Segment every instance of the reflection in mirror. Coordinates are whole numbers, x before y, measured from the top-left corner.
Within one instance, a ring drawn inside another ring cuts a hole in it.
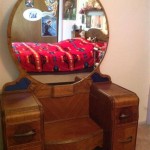
[[[77,76],[81,78],[85,77],[96,68],[103,59],[106,52],[107,47],[108,43],[108,25],[106,16],[103,8],[99,0],[65,0],[61,1],[57,0],[19,0],[16,5],[11,15],[9,24],[8,29],[8,41],[11,46],[11,52],[16,62],[21,69],[20,71],[24,70],[30,74],[34,78],[40,81],[45,83],[62,82],[74,82],[75,77]]]

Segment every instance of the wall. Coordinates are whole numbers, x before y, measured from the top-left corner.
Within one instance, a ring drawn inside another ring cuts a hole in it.
[[[103,4],[105,8],[107,13],[110,26],[110,40],[109,44],[108,51],[104,60],[101,67],[101,72],[111,75],[112,81],[116,83],[137,93],[140,99],[140,106],[139,108],[140,112],[139,116],[140,122],[146,121],[147,105],[148,101],[149,81],[149,74],[148,55],[149,51],[148,38],[149,29],[148,20],[148,0],[125,0],[127,1],[119,0],[102,0],[102,4]]]
[[[85,8],[85,5],[87,1],[88,0],[77,0],[76,15],[76,20],[66,20],[64,19],[62,23],[63,28],[63,32],[62,32],[63,34],[62,39],[67,39],[72,37],[71,31],[73,30],[73,25],[76,25],[78,30],[79,28],[80,30],[80,28],[86,31],[90,28],[88,27],[86,27],[86,16],[84,16],[84,22],[82,22],[82,15],[79,13],[84,6]],[[107,28],[106,19],[103,12],[98,11],[94,11],[87,14],[90,16],[91,16],[91,21],[90,20],[91,24],[90,23],[91,27],[92,28],[100,28],[103,32],[107,34],[108,33]],[[92,20],[97,20],[95,19],[97,16],[99,21],[99,16],[101,16],[101,27],[97,27],[97,24],[95,22],[92,24],[93,21]],[[67,29],[66,27],[67,25]]]
[[[7,28],[8,18],[13,7],[17,0],[10,0],[6,1],[0,1],[0,15],[1,13],[0,22],[0,93],[2,89],[2,86],[7,82],[13,81],[13,80],[17,78],[18,74],[17,68],[16,67],[9,53],[9,51],[7,45],[7,32],[6,34]],[[0,150],[2,150],[2,145],[1,128],[1,123],[0,125]]]
[[[0,19],[0,50],[0,67],[1,71],[0,78],[0,90],[1,90],[4,83],[9,82],[17,78],[18,74],[17,68],[16,67],[9,53],[9,51],[7,45],[7,28],[8,18],[13,7],[17,0],[9,0],[7,1],[1,1],[0,4],[0,12],[1,16]]]
[[[148,125],[149,123],[150,125],[150,89],[149,91],[148,104],[147,119],[146,121]]]
[[[125,0],[127,1],[121,0],[101,0],[102,3],[106,11],[108,17],[110,30],[110,40],[108,50],[104,59],[101,66],[101,72],[105,74],[109,74],[111,77],[113,82],[118,84],[135,92],[136,92],[140,99],[140,122],[146,121],[146,116],[148,99],[149,83],[150,79],[149,75],[148,54],[149,47],[148,46],[148,35],[149,31],[148,20],[148,0]],[[17,78],[18,74],[17,68],[12,60],[7,47],[7,36],[6,34],[8,19],[13,6],[17,0],[9,0],[5,1],[0,1],[0,15],[1,13],[0,22],[0,67],[1,71],[0,78],[0,90],[2,87],[6,82],[12,81]]]
[[[81,15],[78,13],[82,7],[84,2],[83,0],[81,1],[82,0],[77,0],[77,7],[75,8],[77,8],[76,12],[77,16],[76,14],[76,20],[63,20],[63,34],[62,39],[65,39],[63,40],[71,38],[72,36],[71,32],[73,29],[72,30],[73,25],[77,25],[77,26],[79,30],[79,27],[83,25],[81,22]],[[67,25],[67,29],[66,27]]]
[[[149,86],[149,93],[148,104],[147,117],[147,124],[150,124],[150,84]],[[149,20],[149,25],[150,27],[150,10],[148,14],[149,14],[148,18]],[[149,46],[150,48],[150,32],[147,33],[149,33],[148,37],[149,35],[149,42],[148,40]],[[150,67],[149,67],[148,67],[149,73],[149,74],[150,75]],[[149,60],[148,59],[149,65],[147,65],[150,66],[150,59]],[[148,53],[149,59],[150,57],[150,52],[149,50],[149,55]],[[150,7],[150,0],[148,6],[149,4],[149,9]],[[149,76],[149,84],[150,82],[150,76]]]

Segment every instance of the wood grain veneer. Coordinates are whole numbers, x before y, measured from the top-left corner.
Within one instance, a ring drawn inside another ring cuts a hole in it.
[[[104,130],[104,150],[135,150],[136,138],[138,122],[138,112],[139,100],[136,94],[122,87],[112,83],[93,83],[91,87],[90,97],[90,101],[89,105],[90,109],[90,117],[101,126]]]
[[[135,93],[110,82],[100,83],[93,83],[89,80],[85,80],[79,84],[70,86],[64,89],[60,86],[56,87],[55,91],[60,90],[61,93],[52,94],[54,87],[49,88],[51,94],[48,96],[44,90],[47,85],[40,87],[39,83],[33,84],[35,89],[34,91],[35,95],[33,93],[25,91],[23,92],[3,92],[1,104],[2,112],[2,121],[3,125],[5,149],[20,149],[22,148],[32,150],[35,146],[37,149],[54,150],[92,150],[97,147],[103,148],[105,150],[135,150],[136,139],[138,120],[138,113],[139,99]],[[15,141],[13,138],[14,134],[26,131],[28,134],[28,131],[36,131],[36,135],[29,137],[25,140],[21,139]],[[74,90],[70,93],[72,90],[72,86]],[[41,87],[43,90],[39,91]],[[36,84],[38,85],[36,90]],[[63,90],[65,91],[63,96]]]
[[[34,95],[30,92],[9,92],[11,93],[3,94],[1,99],[2,123],[3,130],[4,144],[4,149],[13,150],[21,149],[24,150],[28,149],[29,150],[34,148],[32,147],[38,147],[36,148],[42,150],[44,145],[43,144],[44,135],[43,116],[43,111],[41,105]]]
[[[62,121],[45,123],[45,137],[46,149],[54,149],[58,147],[58,149],[67,149],[69,150],[69,148],[74,150],[75,149],[85,149],[85,141],[86,143],[86,149],[92,149],[97,146],[103,147],[102,146],[103,142],[103,130],[95,123],[89,118],[87,117],[83,117],[85,118],[78,118],[67,120]],[[93,143],[93,137],[95,141]]]
[[[73,96],[69,96],[56,98],[51,97],[45,98],[39,98],[39,100],[41,103],[43,107],[45,114],[44,112],[44,116],[45,122],[61,120],[64,120],[74,118],[78,118],[83,116],[89,116],[89,94],[87,93],[83,93],[81,94],[74,94]]]

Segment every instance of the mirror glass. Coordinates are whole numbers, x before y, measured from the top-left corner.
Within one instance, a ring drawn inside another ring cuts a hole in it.
[[[24,70],[29,73],[32,77],[41,82],[47,83],[51,83],[64,82],[62,83],[74,82],[75,77],[84,78],[90,74],[100,63],[103,59],[107,50],[109,33],[108,28],[108,23],[106,15],[104,9],[99,0],[32,0],[19,0],[15,6],[12,13],[10,17],[8,28],[8,42],[10,49],[12,55],[20,71]]]

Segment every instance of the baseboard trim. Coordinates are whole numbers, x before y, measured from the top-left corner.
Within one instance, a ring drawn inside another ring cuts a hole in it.
[[[150,123],[149,123],[146,121],[142,121],[137,123],[140,125],[150,125]]]
[[[143,125],[146,124],[146,121],[139,121],[138,123],[139,125]]]

